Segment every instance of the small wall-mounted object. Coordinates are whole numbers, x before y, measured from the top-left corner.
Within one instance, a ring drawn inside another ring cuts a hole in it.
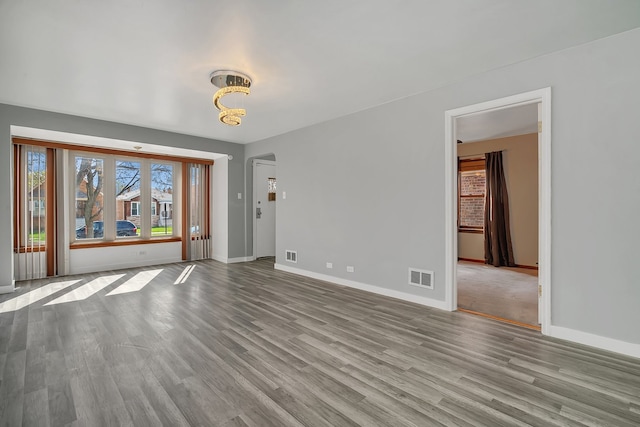
[[[434,272],[427,270],[421,270],[413,268],[409,268],[409,284],[411,285],[423,287],[429,289],[434,289]]]
[[[297,263],[297,251],[290,250],[286,250],[285,252],[286,258],[285,256],[286,261],[294,263]]]

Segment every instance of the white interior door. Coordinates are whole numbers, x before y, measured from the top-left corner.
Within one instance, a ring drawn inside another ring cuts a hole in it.
[[[276,187],[276,167],[275,162],[263,160],[254,160],[254,224],[254,252],[256,258],[272,256],[275,256],[275,236],[276,214],[275,185]]]

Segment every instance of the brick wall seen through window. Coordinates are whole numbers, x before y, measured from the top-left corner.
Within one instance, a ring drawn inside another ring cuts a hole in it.
[[[485,187],[486,183],[484,165],[484,160],[479,161],[477,160],[467,161],[463,160],[460,162],[459,183],[459,215],[458,222],[460,231],[482,231],[484,222]]]

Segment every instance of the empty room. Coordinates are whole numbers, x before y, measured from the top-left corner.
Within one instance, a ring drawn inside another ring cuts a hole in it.
[[[640,282],[634,269],[640,236],[635,223],[640,207],[640,182],[636,166],[640,150],[640,3],[635,0],[530,1],[516,0],[262,2],[156,1],[71,2],[58,0],[0,1],[0,211],[4,219],[0,240],[0,425],[38,426],[166,425],[171,426],[640,426]]]

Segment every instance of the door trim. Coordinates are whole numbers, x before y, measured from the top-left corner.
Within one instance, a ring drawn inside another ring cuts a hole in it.
[[[269,165],[276,166],[276,161],[267,160],[259,159],[252,159],[252,165],[253,185],[252,204],[253,208],[251,212],[252,218],[253,235],[252,237],[253,247],[251,259],[256,261],[257,257],[257,219],[255,214],[257,205],[257,195],[258,197],[257,189],[258,185],[257,178],[257,174],[255,168],[257,164]],[[276,216],[276,223],[277,221],[277,214]]]
[[[457,185],[457,153],[456,118],[523,105],[541,102],[541,117],[542,127],[539,133],[538,156],[538,208],[539,212],[538,251],[539,274],[538,281],[542,294],[539,299],[541,332],[546,335],[550,334],[551,319],[551,87],[445,111],[445,305],[449,311],[457,311],[457,288],[456,267],[458,250],[457,245]]]

